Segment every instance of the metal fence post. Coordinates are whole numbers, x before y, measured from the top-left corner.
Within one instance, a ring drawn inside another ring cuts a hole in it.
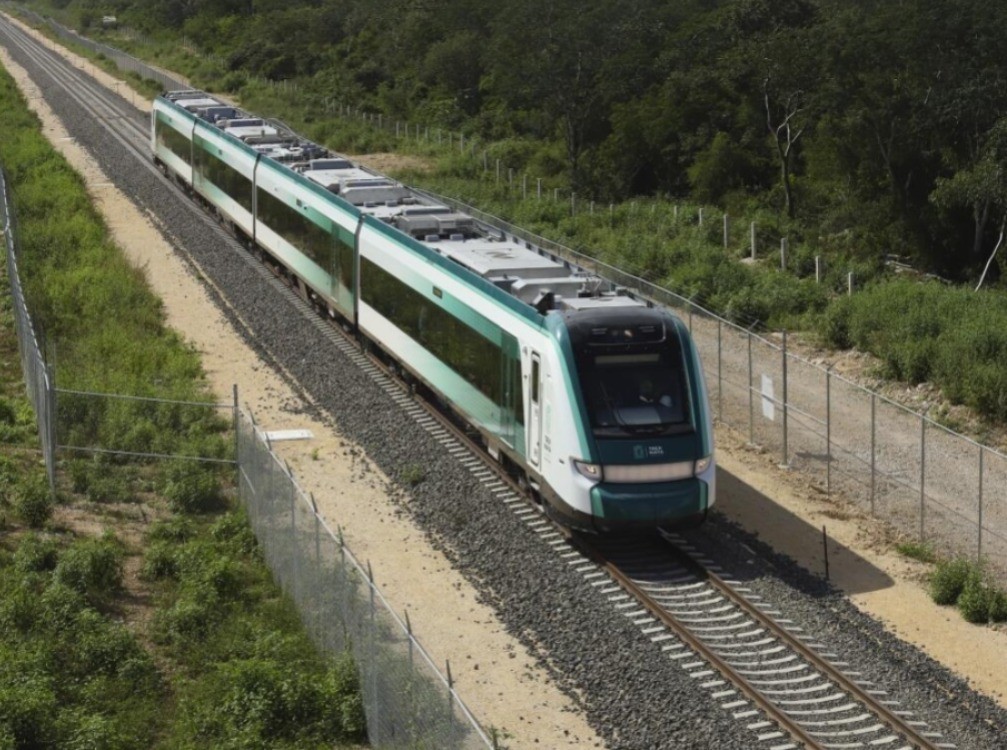
[[[236,463],[235,467],[237,483],[240,489],[241,475],[241,455],[239,413],[239,405],[238,386],[236,383],[232,385],[232,424],[234,432],[234,447]]]
[[[831,374],[832,364],[826,370],[826,460],[826,481],[827,497],[831,499],[831,465],[832,461],[831,450]]]
[[[749,406],[749,443],[754,445],[754,402],[753,379],[752,337],[751,331],[748,331],[748,384]]]
[[[718,419],[723,421],[723,378],[722,355],[722,320],[718,317],[717,344],[717,366],[718,388]]]
[[[921,424],[920,445],[920,542],[925,541],[925,459],[926,451],[925,447],[926,435],[926,417],[921,414],[920,419]]]
[[[982,559],[983,520],[983,490],[984,484],[983,480],[984,468],[984,456],[985,448],[981,444],[979,447],[979,470],[978,493],[978,533],[977,556],[977,560],[981,565]]]
[[[876,394],[871,392],[871,417],[870,432],[871,436],[870,443],[871,447],[870,454],[871,477],[870,486],[870,496],[871,514],[873,518],[876,514],[876,508],[875,504],[876,494]]]
[[[788,441],[788,380],[787,331],[784,329],[782,340],[782,388],[783,392],[781,401],[783,414],[782,425],[783,436],[782,457],[782,465],[787,467],[788,463],[789,448]]]

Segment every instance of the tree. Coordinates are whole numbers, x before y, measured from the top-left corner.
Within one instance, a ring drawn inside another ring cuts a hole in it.
[[[1000,246],[1007,221],[1007,117],[1001,117],[982,140],[981,150],[976,160],[958,171],[949,178],[939,178],[932,194],[932,201],[942,208],[966,207],[970,209],[973,221],[973,234],[970,257],[973,261],[979,258],[990,222],[999,222],[999,236],[993,254]],[[986,265],[987,270],[993,259],[992,253]]]
[[[804,109],[803,104],[804,92],[799,89],[776,95],[771,95],[770,80],[767,76],[763,85],[767,129],[775,144],[780,164],[781,180],[785,198],[785,209],[789,218],[794,218],[795,212],[791,174],[793,166],[794,148],[806,129],[797,125]]]

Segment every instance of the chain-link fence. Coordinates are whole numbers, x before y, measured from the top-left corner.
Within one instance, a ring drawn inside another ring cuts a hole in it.
[[[412,634],[408,619],[399,619],[375,585],[370,569],[361,565],[347,548],[340,533],[334,533],[318,513],[313,498],[299,487],[290,470],[271,450],[267,437],[248,413],[242,412],[238,428],[239,492],[274,576],[294,600],[315,642],[334,654],[350,649],[359,665],[370,742],[377,748],[486,748],[495,746],[463,703],[452,685],[449,664],[443,675]]]
[[[51,367],[47,365],[40,333],[35,328],[28,310],[21,282],[15,238],[17,229],[16,216],[4,171],[0,168],[0,222],[5,240],[7,274],[12,297],[13,318],[18,339],[21,362],[29,398],[36,413],[41,444],[50,488],[55,489],[55,408],[54,377]]]
[[[70,485],[85,475],[91,488],[106,493],[104,500],[114,499],[135,468],[165,459],[237,465],[239,494],[274,578],[293,599],[310,636],[324,654],[353,653],[360,673],[370,744],[376,748],[418,748],[459,749],[497,747],[463,703],[452,682],[449,664],[442,675],[413,634],[409,622],[396,616],[375,585],[369,568],[365,571],[347,547],[318,514],[313,499],[299,488],[288,468],[278,458],[250,415],[237,412],[237,388],[231,405],[57,389],[22,293],[17,260],[15,214],[5,177],[0,168],[0,225],[3,229],[15,321],[26,382],[34,406],[51,486],[55,488],[57,455],[71,459],[63,463]],[[210,446],[234,446],[235,457],[207,449],[205,443],[160,442],[164,436],[216,434],[222,439],[210,441]],[[80,454],[100,461],[75,461]]]

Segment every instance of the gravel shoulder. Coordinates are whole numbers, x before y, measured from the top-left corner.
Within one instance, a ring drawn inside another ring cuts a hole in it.
[[[488,724],[504,730],[510,747],[585,747],[606,745],[570,694],[539,663],[525,639],[516,636],[454,565],[452,559],[410,520],[392,483],[358,445],[317,415],[321,412],[296,392],[240,337],[148,217],[138,211],[71,138],[22,71],[4,54],[0,56],[43,122],[46,135],[81,172],[121,246],[146,273],[154,290],[163,298],[169,323],[201,351],[205,368],[221,401],[230,401],[232,385],[238,383],[241,400],[270,429],[309,428],[315,436],[311,441],[276,444],[303,486],[314,493],[325,516],[341,526],[357,557],[372,562],[380,588],[399,611],[408,609],[416,631],[438,664],[450,659],[452,672],[474,712]],[[889,539],[853,509],[835,499],[828,501],[795,473],[779,469],[771,457],[745,447],[742,437],[722,428],[718,430],[719,508],[725,517],[813,574],[824,570],[822,526],[828,533],[831,581],[856,608],[878,621],[889,633],[916,646],[1003,707],[1007,707],[1007,631],[967,625],[955,611],[932,605],[920,583],[926,568],[894,554]]]

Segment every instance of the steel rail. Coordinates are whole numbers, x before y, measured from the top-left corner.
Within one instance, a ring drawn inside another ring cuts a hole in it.
[[[673,553],[680,563],[705,580],[724,597],[817,669],[827,678],[860,701],[878,716],[894,733],[902,736],[922,750],[938,750],[937,745],[922,735],[912,726],[871,695],[853,680],[763,612],[738,592],[718,575],[669,542]]]
[[[581,536],[577,536],[572,542],[583,555],[603,569],[621,586],[636,599],[655,617],[693,650],[713,666],[717,671],[763,711],[767,716],[807,750],[828,750],[799,724],[764,695],[708,645],[692,633],[686,625],[656,602],[619,568]]]

